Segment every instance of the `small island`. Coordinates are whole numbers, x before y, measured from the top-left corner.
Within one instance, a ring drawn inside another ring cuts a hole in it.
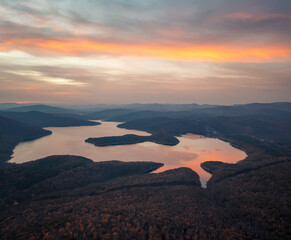
[[[153,142],[159,144],[173,146],[178,144],[179,140],[175,137],[164,132],[158,132],[148,136],[141,136],[133,134],[128,134],[121,136],[99,137],[101,138],[89,138],[85,140],[85,142],[93,144],[96,146],[108,146],[125,145],[141,143],[146,142]]]

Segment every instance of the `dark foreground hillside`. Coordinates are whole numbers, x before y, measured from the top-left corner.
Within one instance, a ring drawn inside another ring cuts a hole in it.
[[[273,239],[290,239],[291,233],[291,222],[290,201],[291,197],[290,176],[291,166],[290,159],[285,157],[274,157],[261,154],[245,161],[252,161],[252,168],[245,163],[228,165],[216,164],[215,169],[211,165],[214,176],[206,189],[201,188],[198,175],[188,168],[180,168],[156,174],[146,173],[162,165],[157,163],[148,162],[134,163],[124,163],[118,161],[95,163],[86,158],[71,156],[54,156],[21,165],[7,164],[1,168],[0,180],[1,190],[0,233],[1,239]]]
[[[290,103],[283,104],[258,104],[212,107],[180,112],[163,112],[143,111],[138,114],[122,110],[105,111],[93,114],[106,118],[130,119],[119,127],[143,130],[153,134],[161,132],[167,134],[158,137],[178,136],[189,132],[222,139],[243,150],[248,154],[247,158],[235,164],[228,164],[221,162],[204,162],[201,167],[213,174],[205,189],[201,188],[198,175],[188,168],[181,168],[155,174],[148,173],[162,165],[158,163],[148,162],[127,163],[116,161],[95,163],[86,158],[73,156],[55,156],[19,165],[4,162],[0,164],[0,239],[203,239],[231,240],[256,239],[268,240],[283,239],[291,239],[291,182],[290,178],[291,166],[290,156],[291,152]],[[4,136],[0,142],[0,159],[5,161],[10,155],[13,148],[17,142],[41,136],[50,133],[36,127],[32,127],[10,119],[0,117],[0,136]],[[111,137],[106,140],[120,140],[120,137]],[[122,135],[121,140],[129,140]]]
[[[70,116],[53,114],[34,111],[24,112],[13,112],[15,111],[8,112],[0,111],[0,163],[6,161],[10,159],[14,149],[16,145],[20,142],[36,139],[48,135],[52,132],[41,128],[46,127],[56,127],[79,126],[91,126],[100,125],[100,123],[85,120],[81,120]]]
[[[34,139],[51,134],[51,131],[45,130],[38,127],[27,125],[23,123],[1,116],[0,117],[0,163],[9,160],[13,151],[14,147],[20,142]]]

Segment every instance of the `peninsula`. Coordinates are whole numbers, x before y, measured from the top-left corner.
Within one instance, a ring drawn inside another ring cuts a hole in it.
[[[173,146],[178,144],[180,142],[179,141],[176,137],[169,134],[165,132],[160,131],[149,136],[141,136],[133,134],[128,134],[121,136],[100,137],[98,138],[89,138],[85,140],[85,142],[93,144],[96,146],[105,146],[124,145],[135,144],[139,143],[148,142],[153,142],[158,144],[167,145]]]

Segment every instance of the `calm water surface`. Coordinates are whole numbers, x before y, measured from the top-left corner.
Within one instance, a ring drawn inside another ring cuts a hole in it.
[[[83,142],[88,138],[92,137],[115,136],[127,134],[136,134],[146,136],[150,134],[142,131],[122,129],[115,127],[120,123],[112,122],[102,122],[102,124],[97,126],[67,127],[52,127],[47,129],[52,131],[52,135],[46,136],[32,141],[20,143],[15,147],[13,157],[9,162],[22,163],[52,155],[63,155],[67,154],[84,156],[95,161],[117,160],[126,161],[151,161],[164,163],[166,165],[155,172],[160,172],[169,169],[180,167],[189,167],[199,174],[202,185],[204,186],[211,175],[206,172],[200,167],[200,163],[207,161],[221,161],[229,163],[234,163],[245,158],[246,154],[242,151],[233,147],[229,144],[218,139],[201,137],[200,135],[188,134],[178,138],[181,142],[175,146],[166,146],[148,142],[130,145],[117,146],[97,147],[91,144]]]

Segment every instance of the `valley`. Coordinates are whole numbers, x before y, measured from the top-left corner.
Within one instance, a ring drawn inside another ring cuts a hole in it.
[[[290,206],[289,201],[291,194],[289,173],[291,169],[290,154],[290,106],[285,104],[282,112],[280,103],[266,105],[202,108],[180,112],[171,111],[153,112],[147,110],[134,116],[135,110],[126,110],[123,117],[123,110],[103,110],[94,114],[104,121],[93,122],[92,126],[77,126],[65,127],[53,127],[53,122],[48,124],[41,118],[33,122],[34,126],[8,118],[7,109],[1,116],[1,146],[8,146],[8,139],[15,139],[10,146],[10,152],[2,148],[2,162],[0,166],[0,184],[1,188],[0,207],[0,232],[4,239],[128,239],[133,238],[148,239],[152,238],[165,239],[190,239],[194,236],[203,239],[288,239],[290,235]],[[171,147],[164,142],[143,142],[158,133],[167,133],[161,137],[170,136],[180,141]],[[69,113],[64,119],[72,118],[84,121],[92,120],[85,114]],[[129,120],[123,123],[111,122],[115,119],[126,119],[130,113]],[[238,153],[239,158],[225,154],[231,150]],[[97,146],[84,142],[89,138],[93,138]],[[15,145],[13,159],[7,162]],[[34,140],[23,142],[32,138],[39,138]],[[39,126],[47,126],[44,130]]]

